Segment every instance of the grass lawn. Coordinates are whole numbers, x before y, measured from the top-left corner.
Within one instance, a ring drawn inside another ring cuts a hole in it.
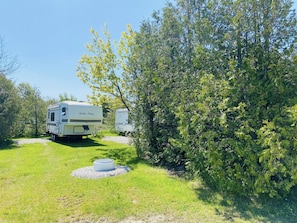
[[[257,199],[237,198],[216,193],[203,186],[199,180],[188,181],[172,176],[164,169],[153,167],[137,159],[134,148],[131,146],[104,141],[97,139],[87,139],[80,142],[67,143],[63,142],[59,143],[51,142],[44,144],[38,143],[19,146],[12,146],[0,149],[0,222],[147,222],[297,222],[297,198],[296,193],[286,200],[272,200],[267,198]],[[129,173],[113,177],[98,179],[83,179],[71,177],[71,172],[79,168],[93,165],[93,161],[100,158],[113,158],[118,165],[127,165],[132,169]]]

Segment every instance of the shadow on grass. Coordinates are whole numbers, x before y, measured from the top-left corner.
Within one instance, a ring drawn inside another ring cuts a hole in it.
[[[107,145],[99,143],[95,140],[90,138],[76,139],[60,138],[55,142],[57,143],[74,148],[83,147],[101,146],[105,146]]]
[[[108,158],[113,159],[116,164],[116,165],[127,166],[131,168],[132,169],[134,169],[139,162],[142,162],[142,160],[137,157],[134,149],[130,147],[126,147],[128,148],[109,149],[101,148],[95,149],[98,150],[100,152],[100,156],[96,156],[90,159],[92,160],[89,161],[93,162],[98,159]]]
[[[199,199],[207,203],[219,205],[225,207],[222,210],[216,209],[216,214],[222,216],[226,222],[233,222],[237,218],[243,219],[247,221],[254,222],[263,222],[286,223],[297,222],[297,187],[292,189],[292,191],[289,196],[285,199],[274,199],[267,196],[260,196],[259,198],[251,197],[250,198],[231,195],[223,195],[208,188],[207,187],[196,189],[196,193]]]
[[[0,144],[0,151],[3,150],[8,150],[15,149],[19,148],[16,143],[12,140],[4,140],[6,141],[1,141]]]

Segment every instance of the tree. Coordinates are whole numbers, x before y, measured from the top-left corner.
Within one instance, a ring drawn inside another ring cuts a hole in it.
[[[209,1],[207,12],[204,16],[211,37],[206,45],[200,45],[196,47],[197,81],[191,80],[193,91],[188,92],[187,98],[190,103],[180,105],[178,116],[180,120],[180,129],[184,140],[183,143],[189,162],[188,168],[199,173],[207,183],[220,189],[246,195],[266,193],[272,196],[284,196],[296,183],[295,169],[296,163],[296,146],[293,139],[295,130],[288,109],[296,104],[296,72],[294,55],[295,51],[294,44],[296,36],[296,20],[295,13],[291,11],[292,1],[243,1]]]
[[[16,58],[9,55],[5,49],[5,45],[3,40],[0,36],[0,127],[1,125],[0,132],[0,144],[4,142],[7,138],[12,136],[12,128],[17,116],[19,107],[18,104],[18,98],[16,90],[14,86],[13,82],[6,78],[6,74],[7,75],[16,70],[20,66]]]
[[[0,74],[0,127],[1,125],[0,132],[0,144],[2,143],[8,138],[13,136],[11,131],[13,126],[13,125],[17,119],[17,115],[19,110],[19,100],[16,89],[15,88],[13,82],[8,79],[2,74]]]
[[[175,6],[169,4],[164,9],[162,15],[157,13],[153,14],[153,21],[143,21],[140,31],[136,36],[133,51],[134,56],[128,62],[134,82],[135,89],[136,145],[139,155],[155,163],[180,162],[180,158],[172,159],[181,155],[185,157],[187,169],[200,175],[207,184],[222,190],[244,195],[267,193],[271,196],[283,196],[296,184],[296,144],[293,138],[296,131],[294,117],[296,101],[296,51],[294,46],[297,34],[295,13],[290,10],[292,1],[248,0],[226,1],[208,0],[204,1],[188,0],[179,0]]]
[[[71,95],[68,95],[65,91],[63,94],[59,94],[59,101],[67,101],[68,100],[73,101],[77,101],[77,99],[75,96]]]
[[[18,121],[15,125],[14,131],[16,136],[21,137],[19,136],[24,136],[28,137],[37,136],[44,132],[45,128],[45,124],[46,106],[46,102],[42,99],[40,95],[40,91],[36,88],[31,87],[28,83],[21,83],[18,87],[18,93],[21,100],[19,104],[21,108],[18,117]]]
[[[134,57],[129,60],[129,64],[134,81],[133,85],[136,86],[135,97],[136,97],[135,104],[134,115],[136,123],[136,132],[135,143],[139,156],[147,159],[152,163],[164,165],[179,164],[183,162],[183,154],[178,146],[174,145],[173,140],[178,137],[177,121],[174,113],[176,106],[180,102],[178,96],[180,77],[182,66],[181,62],[185,59],[183,44],[183,38],[182,25],[177,14],[177,9],[170,4],[164,9],[163,18],[156,11],[153,15],[153,21],[144,21],[141,26],[140,31],[136,36],[135,41],[135,45],[133,51]]]
[[[104,33],[106,41],[99,37],[99,35],[93,28],[91,29],[92,39],[91,43],[87,44],[86,47],[91,55],[86,54],[81,57],[77,71],[77,76],[93,90],[93,96],[89,98],[96,103],[110,102],[115,98],[119,100],[126,108],[130,109],[132,101],[132,98],[129,93],[129,82],[128,78],[130,74],[127,70],[124,62],[129,54],[129,47],[132,47],[133,37],[134,33],[132,30],[131,26],[127,25],[127,32],[123,33],[119,44],[116,43],[112,44],[110,33],[105,28]]]
[[[20,65],[18,60],[17,57],[14,57],[9,54],[5,49],[5,44],[3,38],[2,39],[0,35],[0,74],[5,75],[7,75],[18,69]]]

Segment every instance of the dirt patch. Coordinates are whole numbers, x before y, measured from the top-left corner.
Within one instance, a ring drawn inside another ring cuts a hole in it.
[[[92,216],[87,217],[81,216],[70,216],[66,219],[61,219],[57,222],[60,223],[109,223],[169,223],[167,222],[174,223],[184,223],[188,222],[188,221],[182,218],[176,218],[176,217],[172,215],[167,215],[159,214],[153,215],[154,214],[151,215],[142,217],[140,220],[140,218],[135,216],[131,216],[121,220],[117,221],[116,221],[106,218],[95,219],[97,218]]]
[[[120,221],[118,222],[121,223],[169,223],[167,222],[178,223],[184,222],[180,220],[182,219],[174,219],[174,217],[173,216],[169,216],[158,214],[154,215],[144,217],[144,219],[138,219],[137,217],[133,217],[133,216],[127,218]]]
[[[18,145],[28,144],[39,143],[46,144],[48,142],[52,142],[48,139],[44,138],[32,138],[28,139],[22,139],[14,140],[14,142]]]

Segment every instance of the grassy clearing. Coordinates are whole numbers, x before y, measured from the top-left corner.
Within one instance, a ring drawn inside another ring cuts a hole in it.
[[[264,198],[259,201],[241,198],[225,197],[206,188],[198,181],[186,181],[170,175],[164,169],[153,167],[137,159],[134,148],[130,146],[95,139],[72,143],[63,142],[59,143],[52,142],[45,144],[28,144],[17,147],[12,146],[0,149],[0,222],[117,222],[125,220],[144,220],[144,222],[295,222],[297,218],[297,196],[283,201],[277,201]],[[87,166],[91,166],[96,158],[113,158],[118,165],[128,165],[132,170],[124,175],[96,180],[75,178],[71,177],[71,172],[76,169]]]

